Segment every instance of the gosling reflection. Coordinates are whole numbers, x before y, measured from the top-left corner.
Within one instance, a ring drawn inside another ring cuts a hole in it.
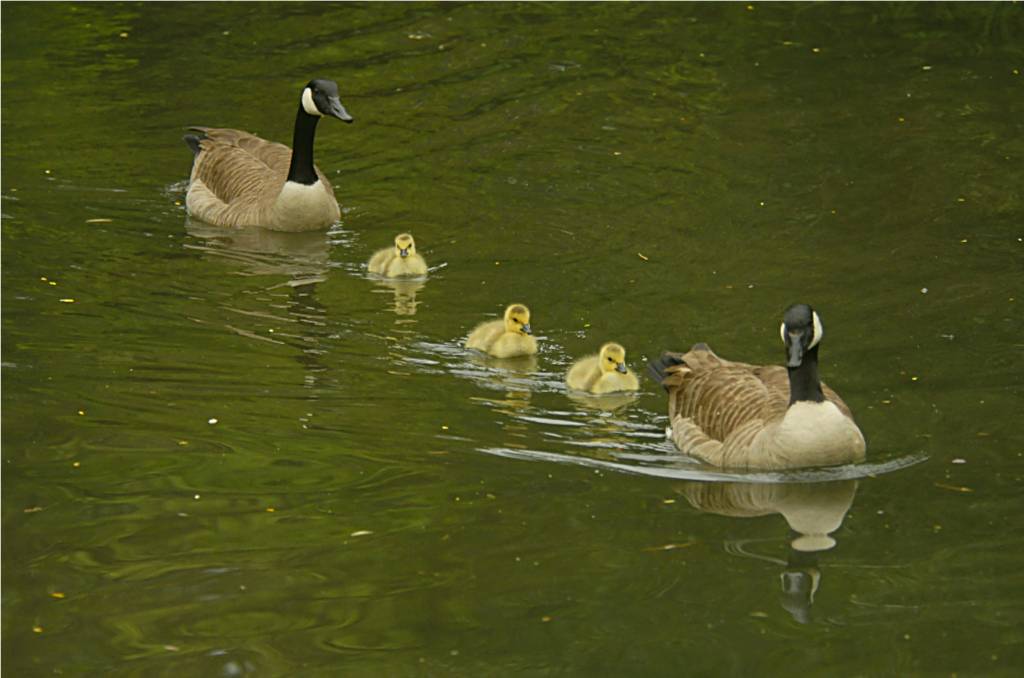
[[[598,395],[579,393],[571,391],[567,393],[568,398],[582,409],[606,412],[615,412],[625,408],[639,399],[639,394],[634,392],[626,393],[613,393]]]
[[[406,317],[415,316],[419,302],[416,294],[425,287],[425,281],[409,280],[376,280],[377,289],[372,290],[376,293],[393,293],[393,301],[390,310],[398,316]]]
[[[729,544],[726,550],[739,555],[773,562],[782,566],[780,604],[799,623],[811,622],[811,609],[822,579],[817,556],[837,545],[832,535],[840,526],[853,502],[857,486],[856,479],[821,483],[792,483],[788,484],[687,482],[677,488],[693,507],[703,512],[725,516],[745,518],[781,514],[795,534],[786,560],[752,553],[746,550],[743,543]]]
[[[498,358],[476,351],[468,351],[467,356],[470,362],[479,366],[485,367],[496,372],[490,380],[502,382],[524,378],[537,371],[538,365],[536,354],[507,358]]]

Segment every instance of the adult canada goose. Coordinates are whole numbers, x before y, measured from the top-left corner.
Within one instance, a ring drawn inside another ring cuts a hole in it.
[[[370,259],[368,263],[368,272],[391,278],[407,276],[425,276],[427,272],[427,266],[423,257],[416,252],[414,239],[409,233],[402,233],[395,237],[394,246],[377,251]]]
[[[601,347],[599,353],[582,358],[571,367],[566,376],[566,382],[570,389],[596,394],[603,394],[621,391],[636,391],[639,386],[637,378],[625,364],[625,350],[619,343],[609,342]]]
[[[537,342],[531,334],[530,319],[530,310],[523,304],[511,304],[506,308],[503,319],[484,322],[473,329],[466,341],[466,348],[479,350],[498,358],[509,358],[537,354]]]
[[[194,154],[186,205],[190,215],[215,225],[232,227],[259,226],[282,231],[324,230],[340,218],[340,211],[331,184],[313,162],[313,149],[316,127],[320,118],[326,115],[351,123],[353,119],[341,104],[336,83],[325,79],[313,79],[302,89],[294,126],[293,148],[235,129],[191,127],[198,135],[186,135],[184,139]]]
[[[835,392],[818,380],[818,351],[823,331],[819,315],[807,304],[795,304],[785,311],[781,332],[787,355],[786,367],[752,365],[722,360],[704,344],[696,344],[687,354],[666,353],[648,366],[668,393],[671,438],[683,453],[723,468],[778,469],[841,464],[865,459],[865,441],[846,404]]]

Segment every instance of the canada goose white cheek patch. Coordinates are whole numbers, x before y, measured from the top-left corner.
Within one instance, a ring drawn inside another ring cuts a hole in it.
[[[311,89],[307,86],[303,91],[301,100],[304,111],[308,114],[316,116],[322,116],[322,114],[316,106],[314,102]]]
[[[819,317],[817,313],[813,311],[813,330],[814,334],[808,348],[812,348],[819,343],[823,335],[823,328]]]

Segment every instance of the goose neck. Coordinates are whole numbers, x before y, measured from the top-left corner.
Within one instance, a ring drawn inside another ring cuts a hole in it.
[[[316,128],[320,117],[307,114],[300,103],[296,117],[294,129],[291,160],[287,180],[306,185],[311,185],[319,181],[314,167],[313,150]]]
[[[802,401],[817,402],[824,402],[824,397],[818,375],[818,346],[814,346],[806,352],[800,366],[793,368],[787,368],[790,386],[790,404]]]

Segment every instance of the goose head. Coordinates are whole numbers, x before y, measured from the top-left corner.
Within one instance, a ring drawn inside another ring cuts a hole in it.
[[[310,81],[302,91],[301,100],[301,108],[306,114],[317,117],[328,116],[334,117],[347,123],[354,122],[352,117],[346,110],[339,99],[339,91],[337,83],[331,80],[318,78]]]
[[[403,233],[396,236],[394,241],[397,255],[403,259],[416,253],[414,240],[411,234]]]
[[[817,346],[823,336],[823,328],[818,314],[808,304],[795,304],[786,309],[780,329],[781,336],[786,349],[788,369],[800,367],[806,354]]]
[[[504,324],[506,332],[527,335],[532,334],[530,324],[530,311],[525,305],[519,304],[512,304],[507,307],[504,314]]]
[[[610,342],[603,345],[600,350],[599,357],[599,363],[601,371],[608,373],[613,371],[617,371],[623,374],[627,374],[627,368],[625,364],[625,349],[618,343]]]

